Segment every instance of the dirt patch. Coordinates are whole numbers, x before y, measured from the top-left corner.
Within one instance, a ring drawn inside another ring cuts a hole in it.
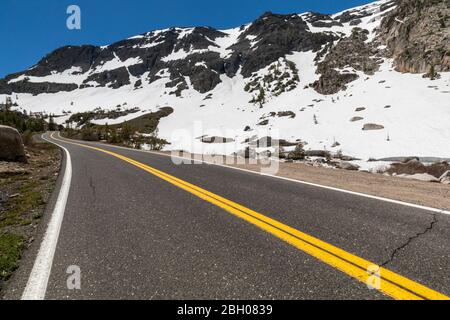
[[[26,148],[28,163],[22,164],[7,162],[0,162],[0,297],[2,288],[18,266],[22,251],[28,247],[34,239],[36,228],[43,214],[47,202],[54,188],[60,165],[61,156],[58,147],[45,143],[37,143]]]

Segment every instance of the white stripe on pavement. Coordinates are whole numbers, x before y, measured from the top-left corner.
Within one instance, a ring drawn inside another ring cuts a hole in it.
[[[63,219],[71,182],[72,176],[72,168],[71,157],[69,151],[61,145],[55,143],[47,139],[42,135],[43,139],[58,146],[64,150],[66,157],[66,163],[64,175],[57,200],[43,239],[41,243],[39,251],[35,261],[26,286],[22,295],[22,300],[44,300],[53,262],[54,255],[56,248]]]

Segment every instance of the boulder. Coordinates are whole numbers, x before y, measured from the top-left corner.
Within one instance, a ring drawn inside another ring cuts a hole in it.
[[[440,161],[442,162],[437,162],[427,166],[427,172],[437,178],[440,178],[446,173],[450,170],[450,164],[446,161]]]
[[[439,179],[439,180],[441,183],[450,185],[450,170],[446,171]]]
[[[364,125],[362,130],[366,131],[375,130],[380,130],[384,129],[384,126],[377,124],[376,124],[369,123]]]
[[[398,175],[400,177],[417,180],[427,182],[439,182],[439,180],[433,176],[427,173],[419,173],[417,174],[410,175],[406,174]]]
[[[205,136],[200,140],[204,143],[214,144],[227,143],[234,142],[234,139],[230,138],[215,136]]]
[[[358,165],[350,163],[351,162],[341,161],[336,163],[336,168],[337,168],[345,170],[355,171],[359,170],[360,167]]]
[[[387,171],[388,173],[393,175],[394,173],[398,175],[399,175],[406,174],[404,175],[422,174],[427,173],[427,168],[424,164],[414,158],[406,163],[393,163]]]
[[[412,157],[405,157],[401,162],[403,163],[407,163],[411,161],[414,161],[412,162],[416,163],[420,161],[420,158],[415,156],[410,156]]]
[[[237,152],[237,155],[246,159],[252,158],[252,159],[256,158],[256,152],[254,148],[251,148],[247,147],[243,150],[241,150]]]
[[[27,162],[24,146],[20,133],[14,128],[7,126],[0,125],[0,161],[21,162]]]
[[[329,151],[323,150],[307,150],[309,151],[305,151],[305,156],[312,157],[322,157],[327,158],[331,157],[331,155]]]

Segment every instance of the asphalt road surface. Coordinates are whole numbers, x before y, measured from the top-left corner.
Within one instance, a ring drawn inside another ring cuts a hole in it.
[[[445,214],[236,170],[208,164],[191,164],[175,165],[168,156],[94,143],[65,140],[55,134],[46,134],[47,139],[67,149],[71,159],[72,171],[70,189],[50,270],[38,270],[45,284],[43,293],[46,299],[414,299],[442,299],[450,295],[450,216]],[[37,243],[27,256],[8,293],[9,297],[21,297],[25,286],[31,286],[38,247]],[[57,200],[59,185],[42,226],[42,235],[34,242],[41,243]],[[80,285],[79,289],[67,285],[71,283]],[[77,275],[77,267],[81,278],[69,278]],[[67,165],[66,154],[62,173]]]

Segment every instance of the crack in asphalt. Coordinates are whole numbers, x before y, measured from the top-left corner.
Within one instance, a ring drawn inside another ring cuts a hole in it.
[[[411,244],[411,242],[420,237],[424,235],[433,229],[434,225],[438,222],[437,213],[436,213],[434,214],[433,215],[433,219],[427,228],[423,231],[418,233],[413,236],[409,237],[407,241],[402,245],[398,247],[393,250],[390,256],[390,258],[380,265],[380,267],[384,267],[392,262],[395,258],[398,253],[405,248]]]
[[[96,198],[96,188],[93,182],[93,180],[91,176],[89,180],[89,185],[92,191],[94,198]]]
[[[95,200],[96,197],[96,187],[95,187],[93,179],[91,174],[89,174],[88,169],[86,164],[84,168],[85,170],[86,176],[90,177],[89,178],[89,186],[92,191],[92,194]]]

